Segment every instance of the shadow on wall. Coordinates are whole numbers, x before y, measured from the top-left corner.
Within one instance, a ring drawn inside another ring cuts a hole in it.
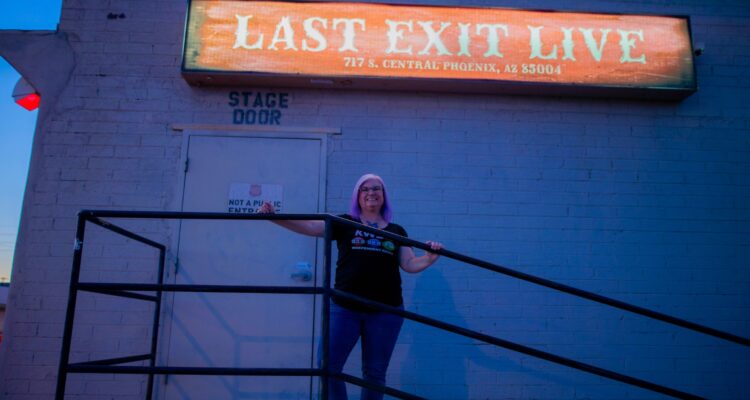
[[[529,394],[526,386],[532,382],[564,386],[574,386],[577,382],[552,371],[548,372],[522,365],[527,356],[419,323],[406,321],[403,338],[410,342],[409,349],[400,367],[402,387],[408,392],[432,399],[462,399],[479,398],[486,399],[519,398]],[[423,272],[416,282],[411,303],[416,305],[412,311],[462,327],[471,327],[456,306],[451,286],[437,267]],[[424,302],[437,296],[440,302]],[[497,334],[492,332],[482,332],[490,335]]]

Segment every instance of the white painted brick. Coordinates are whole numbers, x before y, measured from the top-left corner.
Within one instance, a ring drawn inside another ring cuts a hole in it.
[[[113,382],[109,381],[107,382],[90,382],[86,383],[85,393],[97,395],[98,394],[110,396],[113,395],[138,395],[141,391],[139,382]]]

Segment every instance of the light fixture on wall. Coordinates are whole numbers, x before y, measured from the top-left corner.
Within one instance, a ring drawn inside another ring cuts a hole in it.
[[[13,95],[14,101],[22,107],[30,111],[36,110],[39,106],[41,99],[40,95],[22,76],[17,83],[13,91]]]

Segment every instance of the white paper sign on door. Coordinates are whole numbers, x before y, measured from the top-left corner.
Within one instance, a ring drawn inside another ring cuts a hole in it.
[[[264,202],[270,202],[274,207],[276,213],[281,212],[282,208],[283,188],[281,185],[273,184],[260,184],[232,183],[230,186],[228,204],[228,213],[252,214],[257,212]]]

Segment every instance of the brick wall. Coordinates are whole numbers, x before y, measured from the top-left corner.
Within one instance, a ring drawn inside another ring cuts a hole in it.
[[[690,15],[694,42],[705,46],[705,54],[696,59],[699,91],[679,104],[632,100],[381,92],[342,92],[284,89],[292,97],[280,123],[284,127],[337,127],[343,134],[331,137],[326,191],[328,211],[345,212],[351,186],[362,173],[375,171],[385,178],[396,208],[396,218],[413,238],[441,240],[451,250],[742,335],[750,337],[750,229],[750,98],[750,8],[742,1],[727,1],[717,5],[696,1],[618,1],[471,3],[477,5],[583,11]],[[76,212],[82,208],[172,210],[179,195],[181,136],[170,124],[233,124],[227,104],[228,92],[244,88],[193,88],[178,76],[185,4],[175,0],[113,2],[65,0],[59,29],[68,33],[78,64],[59,102],[39,122],[14,270],[0,363],[0,397],[16,400],[53,397],[70,269]],[[522,344],[716,399],[742,399],[749,388],[742,372],[750,369],[750,350],[444,259],[421,275],[404,275],[406,308]],[[435,399],[602,398],[656,398],[660,396],[406,322],[389,374],[390,385]],[[79,361],[129,353],[147,340],[146,316],[151,311],[128,302],[82,296],[73,355]],[[131,258],[151,259],[152,254],[132,254],[132,247],[106,235],[90,247],[95,278],[147,281],[153,277]],[[72,376],[67,389],[72,398],[142,399],[145,387],[141,377]],[[133,223],[135,229],[169,239],[170,227],[159,223]],[[358,375],[357,356],[353,356],[348,370]]]

